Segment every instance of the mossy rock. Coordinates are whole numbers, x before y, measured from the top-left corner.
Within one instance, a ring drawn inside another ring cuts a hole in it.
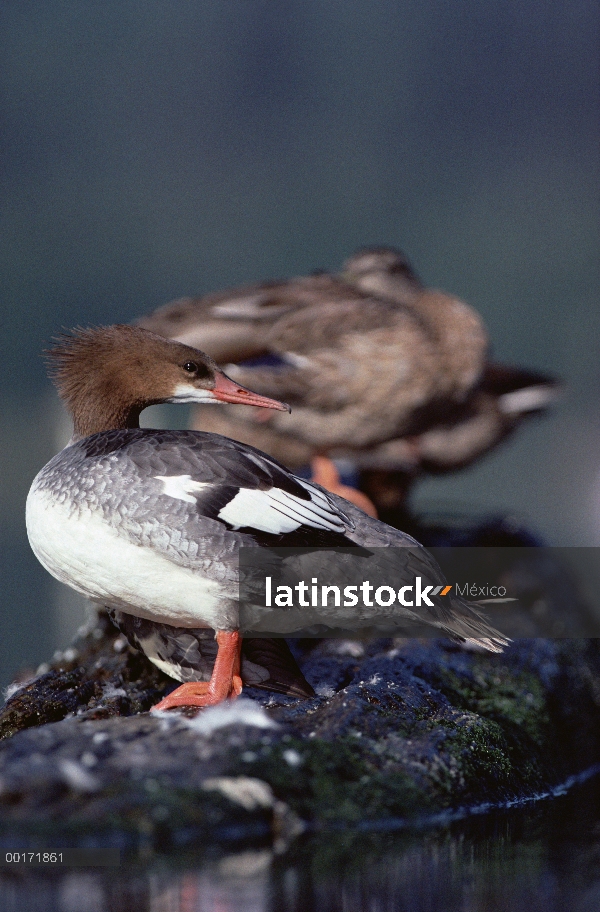
[[[304,827],[316,829],[383,826],[420,820],[441,811],[531,797],[600,760],[600,650],[597,641],[518,641],[500,656],[468,652],[446,641],[379,640],[371,643],[327,641],[300,644],[297,649],[301,669],[320,694],[306,701],[247,689],[240,711],[211,728],[206,721],[230,710],[209,709],[193,720],[179,713],[157,716],[146,711],[174,684],[142,656],[132,651],[104,617],[39,675],[12,694],[0,716],[0,802],[4,831],[34,832],[49,826],[78,838],[117,832],[164,847],[202,832],[223,840],[284,840]]]

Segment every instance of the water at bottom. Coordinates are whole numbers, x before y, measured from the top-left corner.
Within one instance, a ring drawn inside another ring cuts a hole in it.
[[[63,872],[0,870],[0,912],[305,912],[523,912],[596,912],[600,907],[600,776],[562,797],[519,808],[472,816],[447,826],[400,832],[329,832],[300,839],[284,853],[274,854],[268,847],[246,846],[228,854],[215,847],[197,844],[176,854],[125,859],[119,868],[73,869]]]

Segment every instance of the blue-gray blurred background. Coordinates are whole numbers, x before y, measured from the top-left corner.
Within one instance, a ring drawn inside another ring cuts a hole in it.
[[[566,396],[550,418],[530,423],[508,444],[467,472],[421,483],[414,500],[415,507],[516,515],[552,545],[600,544],[599,362],[598,191],[599,158],[598,9],[593,0],[508,0],[497,3],[433,0],[301,0],[103,1],[6,0],[0,5],[2,294],[1,509],[2,605],[0,615],[0,680],[5,683],[22,666],[34,667],[67,641],[83,610],[38,565],[27,547],[23,508],[30,480],[57,447],[57,402],[45,377],[41,351],[59,329],[77,324],[123,322],[175,297],[340,265],[357,246],[388,243],[403,248],[427,283],[460,295],[484,314],[498,359],[557,374],[567,381]]]

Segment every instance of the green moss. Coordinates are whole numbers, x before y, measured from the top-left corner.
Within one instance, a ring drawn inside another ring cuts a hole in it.
[[[440,783],[454,799],[468,795],[471,801],[483,796],[497,797],[518,786],[514,765],[512,761],[510,747],[499,725],[476,716],[470,716],[457,723],[442,721],[438,724],[448,733],[441,753],[450,759],[447,769],[449,774],[445,777],[438,776]]]
[[[462,676],[442,664],[436,671],[436,685],[455,707],[467,713],[471,720],[457,724],[443,720],[436,722],[450,733],[444,749],[454,760],[453,778],[450,784],[455,793],[457,781],[474,796],[487,794],[489,798],[536,789],[552,778],[544,752],[551,740],[550,714],[541,682],[531,673],[489,663],[484,659],[474,662],[469,671]]]
[[[255,762],[244,764],[244,774],[257,776],[270,784],[275,794],[281,797],[301,818],[326,823],[333,822],[351,824],[360,821],[393,817],[413,817],[432,808],[431,796],[415,782],[412,776],[400,769],[381,769],[381,756],[374,753],[370,741],[345,736],[332,742],[317,739],[308,741],[294,739],[260,752]],[[292,769],[286,757],[292,749],[302,761]]]
[[[523,671],[518,672],[499,665],[488,666],[482,662],[473,664],[472,673],[461,677],[444,666],[440,666],[437,672],[438,679],[436,684],[457,708],[476,713],[503,726],[516,727],[536,745],[541,746],[547,742],[550,726],[550,719],[542,684],[534,674]]]

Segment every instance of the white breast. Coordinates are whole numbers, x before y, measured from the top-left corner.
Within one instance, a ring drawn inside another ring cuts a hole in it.
[[[151,548],[133,543],[105,521],[100,514],[85,508],[75,512],[44,490],[36,489],[35,481],[28,495],[26,511],[27,532],[32,549],[44,567],[59,580],[96,602],[147,619],[180,626],[232,629],[238,626],[237,598],[238,590],[237,580],[214,582],[196,569],[179,566]]]

